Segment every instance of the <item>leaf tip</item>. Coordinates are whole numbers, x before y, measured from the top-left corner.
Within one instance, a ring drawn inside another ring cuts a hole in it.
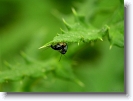
[[[62,20],[65,24],[66,22],[64,18],[63,17]]]
[[[61,34],[57,33],[57,37],[58,36]]]
[[[112,47],[112,43],[109,48],[111,51]]]
[[[110,27],[107,25],[106,25],[103,27],[107,30],[110,30]]]
[[[27,54],[22,51],[20,53],[22,57],[23,57],[27,64],[28,62],[28,64],[31,63],[31,58],[28,57]]]
[[[3,62],[9,69],[12,69],[11,63],[10,65],[5,59]]]
[[[68,30],[72,29],[71,28],[71,26],[66,22],[64,18],[62,18],[63,21]]]
[[[79,43],[78,41],[78,45],[79,47]]]
[[[61,28],[60,29],[63,35],[65,32],[62,28]]]
[[[86,86],[84,84],[84,83],[77,79],[76,78],[75,82],[82,87]]]
[[[41,49],[47,47],[45,45],[40,47],[37,49]]]
[[[102,41],[104,40],[102,38],[98,38]]]
[[[71,8],[74,15],[77,16],[77,12],[76,11],[73,7]]]

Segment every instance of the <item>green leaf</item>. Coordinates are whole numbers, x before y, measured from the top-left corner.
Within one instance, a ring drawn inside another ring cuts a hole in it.
[[[61,65],[60,63],[59,65],[56,59],[52,59],[45,61],[41,62],[41,61],[34,60],[34,59],[28,56],[23,52],[21,52],[21,54],[25,61],[25,65],[24,63],[20,65],[21,64],[17,65],[19,64],[15,65],[12,65],[7,62],[5,62],[5,65],[9,67],[9,70],[4,71],[0,72],[0,83],[2,83],[6,81],[11,80],[15,81],[18,80],[22,80],[24,76],[25,77],[30,77],[34,78],[47,76],[48,71],[49,72],[51,72],[55,71],[56,76],[64,79],[69,80],[76,83],[81,86],[85,85],[79,80],[77,78],[74,74],[71,67],[70,63],[67,61],[68,62],[62,61]]]
[[[124,22],[117,24],[111,28],[111,31],[109,31],[110,27],[106,25],[102,28],[101,29],[97,29],[93,27],[89,24],[88,25],[85,21],[85,17],[83,16],[79,16],[75,10],[73,8],[72,10],[74,14],[75,19],[75,23],[73,24],[68,24],[63,18],[63,21],[65,25],[68,30],[66,31],[62,29],[61,28],[62,34],[57,34],[57,36],[55,36],[53,40],[47,43],[41,47],[39,49],[47,47],[60,42],[73,43],[74,43],[74,42],[79,44],[81,42],[89,42],[87,43],[97,40],[101,39],[99,40],[103,41],[103,37],[106,36],[107,36],[110,42],[111,46],[114,45],[121,47],[125,46],[124,45],[124,35],[120,33],[123,33],[122,29],[123,31],[124,27],[123,26]]]
[[[74,74],[70,64],[68,61],[64,61],[60,64],[58,64],[58,66],[55,71],[55,73],[57,77],[65,79],[76,83],[82,87],[84,87],[84,85]]]
[[[110,30],[108,31],[110,31],[109,36],[109,40],[111,44],[111,45],[115,45],[120,47],[124,47],[124,21],[122,21],[116,24],[114,25],[116,26],[111,26]]]
[[[21,63],[14,65],[12,65],[7,62],[5,62],[5,64],[6,66],[11,68],[11,69],[4,71],[0,72],[0,81],[1,83],[5,81],[6,80],[20,80],[25,76],[33,77],[37,77],[45,75],[45,73],[53,70],[57,67],[55,65],[54,67],[55,61],[55,59],[51,59],[44,62],[36,60],[28,56],[23,52],[21,52],[21,54],[25,61],[22,65]]]
[[[100,40],[98,39],[102,40],[103,36],[106,36],[104,35],[108,34],[109,27],[107,25],[100,29],[97,29],[88,24],[85,23],[83,19],[84,19],[84,17],[78,16],[76,12],[73,9],[73,11],[75,15],[76,21],[75,23],[70,25],[71,24],[68,24],[63,18],[63,21],[66,26],[68,30],[69,31],[65,31],[61,29],[62,33],[63,34],[57,34],[57,36],[55,36],[53,40],[47,43],[43,46],[39,48],[39,49],[47,47],[53,44],[55,44],[61,42],[71,43],[74,42],[78,43],[81,42],[89,42],[97,40]]]
[[[124,6],[125,5],[121,4],[120,5],[116,10],[114,13],[112,20],[112,22],[110,26],[109,35],[109,40],[111,44],[112,45],[110,46],[115,45],[119,47],[124,47]]]

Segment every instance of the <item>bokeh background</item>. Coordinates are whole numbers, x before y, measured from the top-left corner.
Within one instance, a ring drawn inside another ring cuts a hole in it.
[[[105,24],[111,25],[115,24],[112,20],[117,17],[121,20],[125,16],[117,16],[118,9],[122,4],[122,12],[124,12],[124,7],[123,0],[110,0],[112,1],[104,0],[0,0],[0,73],[4,73],[0,75],[1,80],[0,85],[0,91],[9,92],[125,92],[124,83],[124,48],[113,46],[111,50],[109,49],[110,45],[106,37],[103,40],[105,41],[98,41],[90,44],[88,43],[81,43],[78,47],[77,43],[72,43],[68,44],[68,52],[63,56],[59,62],[60,53],[50,48],[39,50],[38,48],[48,42],[52,40],[57,33],[61,33],[60,28],[66,29],[62,21],[62,17],[63,18],[70,23],[74,23],[74,18],[71,9],[73,6],[79,14],[86,16],[88,22],[93,26],[97,28],[101,28]],[[45,65],[45,63],[47,68],[51,68],[51,63],[55,67],[54,69],[41,75],[33,77],[36,73],[40,74],[40,72],[36,72],[35,68],[39,68],[39,65],[34,65],[36,61],[38,61]],[[25,54],[35,61],[31,63],[31,64],[27,66],[22,56],[23,52]],[[33,68],[34,74],[24,75],[22,72],[28,71],[29,73],[28,67]],[[18,72],[22,78],[16,79],[19,77],[15,74],[17,68]],[[74,75],[78,81],[76,82],[70,79]],[[52,59],[54,59],[54,62],[47,62]],[[7,76],[14,78],[10,80]],[[63,72],[65,67],[65,73]]]

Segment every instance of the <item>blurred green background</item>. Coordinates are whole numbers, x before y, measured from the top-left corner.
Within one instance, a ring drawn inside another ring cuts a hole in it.
[[[109,48],[110,45],[106,37],[105,37],[103,42],[99,41],[90,44],[86,43],[81,43],[78,47],[77,43],[68,44],[68,52],[63,57],[62,55],[61,61],[58,61],[60,57],[60,53],[56,51],[49,48],[38,50],[39,47],[52,40],[55,35],[60,32],[60,28],[65,29],[65,27],[62,21],[62,18],[66,19],[68,22],[73,23],[74,19],[71,9],[73,6],[79,14],[86,16],[88,22],[92,25],[97,28],[101,28],[105,24],[111,25],[115,25],[114,18],[118,17],[118,19],[123,20],[121,16],[117,16],[116,14],[119,9],[118,8],[122,5],[122,12],[124,12],[124,7],[123,0],[110,0],[112,1],[104,0],[0,0],[0,73],[5,73],[12,76],[14,75],[14,69],[12,70],[11,68],[19,69],[18,74],[23,75],[19,72],[22,70],[28,71],[28,67],[25,63],[23,58],[20,53],[23,52],[36,61],[42,62],[42,64],[46,64],[49,69],[51,64],[51,62],[46,62],[52,59],[57,63],[52,63],[57,68],[37,77],[31,77],[31,75],[25,76],[17,80],[13,79],[4,79],[0,84],[0,91],[9,92],[124,92],[124,48],[121,48],[114,46],[110,51]],[[69,79],[73,75],[81,81],[75,82]],[[29,67],[38,68],[38,65],[35,66],[33,61]],[[6,77],[6,74],[3,76],[0,75],[0,79]],[[64,67],[67,72],[63,73]],[[37,74],[35,70],[34,74]]]

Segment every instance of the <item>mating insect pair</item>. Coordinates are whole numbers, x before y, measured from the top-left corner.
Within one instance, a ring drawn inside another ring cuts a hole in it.
[[[63,43],[58,43],[55,45],[51,45],[51,48],[55,50],[58,50],[61,54],[65,54],[66,53],[68,48],[67,44],[62,42]]]
[[[62,42],[59,43],[55,44],[56,45],[51,45],[50,47],[55,50],[59,51],[61,54],[60,59],[61,59],[63,53],[64,55],[67,51],[68,47],[66,43]],[[41,47],[39,49],[43,48],[45,47]],[[60,61],[61,60],[59,60],[59,61]]]
[[[62,56],[63,53],[64,55],[67,51],[68,47],[66,43],[60,42],[62,43],[58,43],[55,45],[51,45],[51,48],[55,50],[58,50],[61,54],[59,61],[60,61],[60,60]]]

